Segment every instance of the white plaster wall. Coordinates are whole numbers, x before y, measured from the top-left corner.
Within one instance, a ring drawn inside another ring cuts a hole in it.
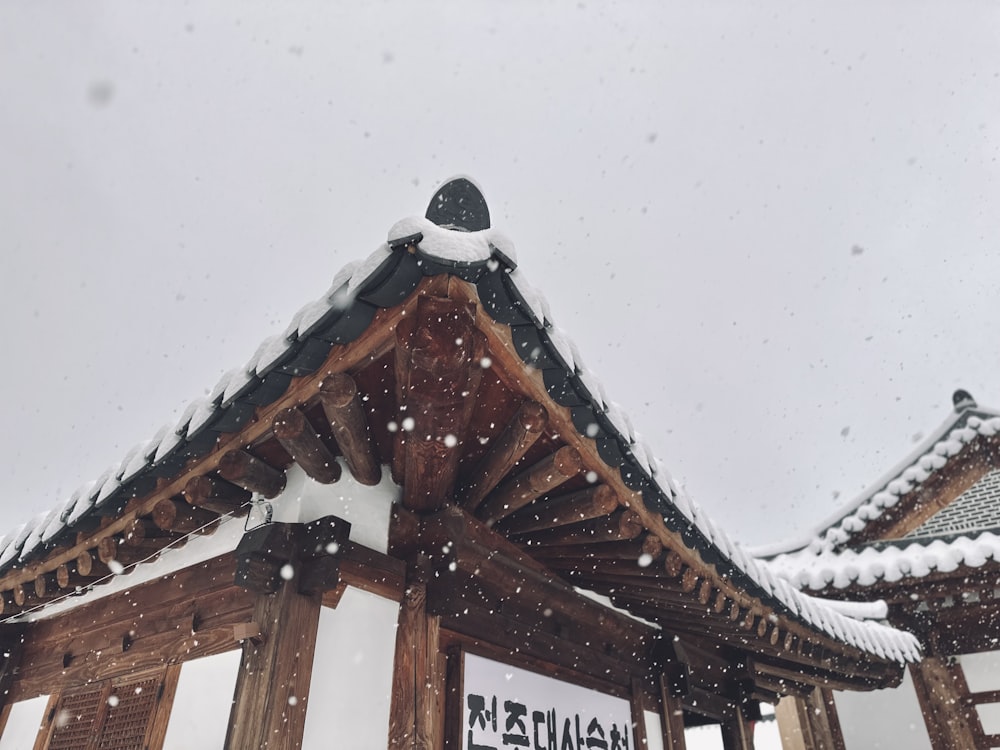
[[[182,665],[163,750],[216,750],[223,747],[229,722],[236,681],[240,665],[242,650],[231,651],[186,662]]]
[[[907,669],[900,687],[870,692],[835,692],[835,702],[847,750],[897,750],[902,747],[908,750],[932,750],[915,691]]]
[[[643,711],[647,742],[647,750],[664,750],[663,745],[663,741],[661,720],[658,713],[649,711]]]
[[[400,499],[400,488],[391,481],[389,467],[383,467],[381,484],[371,487],[357,483],[342,458],[338,458],[342,471],[341,479],[329,486],[313,481],[296,463],[288,470],[286,488],[278,497],[271,501],[274,521],[289,522],[308,522],[330,515],[339,517],[351,523],[350,540],[381,552],[387,552],[388,530],[392,504]]]
[[[348,587],[337,609],[323,608],[320,618],[306,717],[303,750],[325,750],[331,746],[331,737],[337,738],[335,746],[357,750],[385,750],[388,737],[391,686],[399,603],[354,588]]]
[[[0,740],[0,750],[30,750],[34,746],[49,698],[47,694],[13,704],[9,717]]]
[[[1000,689],[1000,650],[975,654],[962,655],[958,659],[964,673],[970,692],[978,692],[996,690]],[[995,703],[976,706],[985,734],[1000,734],[1000,704]]]

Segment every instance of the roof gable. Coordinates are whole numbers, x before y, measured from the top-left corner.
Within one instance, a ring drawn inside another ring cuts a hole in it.
[[[284,470],[295,461],[318,482],[336,481],[333,458],[342,451],[326,398],[328,375],[350,377],[365,420],[355,432],[369,434],[367,449],[376,464],[389,466],[411,511],[431,512],[445,504],[456,504],[582,585],[602,590],[634,610],[655,602],[644,614],[683,618],[684,602],[708,608],[677,625],[702,630],[707,617],[717,619],[718,632],[734,637],[746,630],[776,649],[808,640],[849,653],[851,659],[913,660],[919,654],[914,639],[873,623],[860,623],[792,589],[732,542],[674,483],[618,407],[609,401],[567,337],[554,325],[543,297],[524,279],[509,241],[493,229],[466,232],[440,227],[425,219],[407,219],[393,226],[387,242],[363,262],[347,267],[323,297],[301,309],[284,334],[265,340],[246,366],[226,374],[205,398],[194,400],[178,421],[132,451],[91,486],[75,494],[59,512],[46,515],[11,535],[0,553],[0,592],[14,611],[35,601],[28,586],[96,549],[103,561],[141,561],[177,536],[157,525],[155,510],[164,503],[179,512],[245,513],[252,493],[270,498],[284,487]],[[644,589],[663,592],[659,598],[640,595]],[[581,552],[556,549],[577,544]],[[484,476],[492,486],[480,493]],[[547,415],[540,427],[538,408]]]
[[[1000,456],[1000,413],[981,407],[964,391],[960,390],[954,394],[955,409],[932,434],[904,459],[857,497],[805,534],[774,544],[756,546],[751,552],[758,557],[768,558],[800,551],[817,554],[854,547],[878,540],[905,536],[958,498],[996,466]]]

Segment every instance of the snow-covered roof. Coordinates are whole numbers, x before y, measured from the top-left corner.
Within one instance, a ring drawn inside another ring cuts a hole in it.
[[[897,541],[805,556],[799,554],[781,555],[765,563],[774,575],[786,580],[797,588],[817,591],[853,587],[869,587],[881,582],[895,583],[913,579],[920,579],[935,573],[950,573],[963,568],[977,569],[991,562],[1000,562],[1000,529],[948,538]]]
[[[770,558],[801,550],[816,555],[842,548],[888,509],[894,507],[902,498],[922,485],[943,468],[969,444],[983,437],[991,437],[1000,433],[1000,412],[981,407],[964,391],[958,390],[954,395],[955,408],[940,426],[911,453],[858,496],[812,528],[803,533],[776,543],[756,546],[750,551],[757,558]]]
[[[332,346],[357,340],[380,308],[390,307],[404,300],[424,277],[447,273],[475,284],[484,309],[496,321],[510,326],[515,347],[523,362],[541,371],[551,399],[568,408],[579,434],[595,440],[600,457],[611,467],[619,467],[624,485],[641,494],[648,509],[661,513],[665,524],[733,583],[777,612],[868,653],[901,663],[920,659],[919,643],[911,636],[875,622],[861,622],[820,600],[802,593],[728,537],[675,482],[616,403],[611,402],[569,338],[554,323],[545,299],[520,272],[511,242],[495,229],[466,232],[443,228],[424,218],[410,218],[393,225],[386,242],[366,259],[342,269],[324,295],[301,309],[283,333],[266,339],[244,367],[226,373],[206,397],[194,400],[175,424],[165,426],[110,467],[96,482],[85,484],[55,510],[35,518],[0,541],[0,572],[39,557],[72,533],[73,526],[92,513],[113,514],[130,498],[144,496],[154,488],[157,479],[178,476],[187,462],[210,452],[221,434],[235,432],[248,422],[258,407],[271,403],[283,394],[293,377],[313,373],[326,359]],[[978,430],[1000,430],[1000,422],[979,418],[974,427],[969,419],[968,440]]]

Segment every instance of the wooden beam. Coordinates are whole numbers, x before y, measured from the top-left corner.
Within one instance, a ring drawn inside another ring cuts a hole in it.
[[[552,454],[504,482],[486,498],[477,512],[477,516],[489,525],[512,514],[580,473],[584,469],[579,453],[573,447],[563,446]]]
[[[213,533],[217,527],[218,514],[206,508],[197,507],[176,498],[165,498],[154,506],[151,516],[154,523],[158,528],[182,534],[196,533],[207,534]]]
[[[428,614],[426,606],[426,589],[423,583],[413,581],[407,589],[399,613],[391,694],[391,705],[388,747],[393,750],[409,749],[420,750],[440,747],[444,735],[443,714],[444,677],[438,644],[439,618]]]
[[[534,401],[526,401],[520,407],[499,437],[495,440],[468,479],[455,494],[463,506],[469,512],[475,512],[483,500],[500,482],[540,437],[548,423],[548,414],[542,405]]]
[[[640,536],[645,529],[637,514],[630,510],[616,512],[607,517],[586,521],[552,529],[514,536],[517,542],[526,546],[529,550],[536,546],[559,545],[584,545],[605,542],[633,540]]]
[[[272,425],[275,436],[282,446],[302,468],[309,477],[322,484],[330,484],[340,480],[341,468],[303,412],[298,407],[291,407],[275,415]]]
[[[204,476],[195,476],[190,479],[185,486],[183,493],[185,499],[190,505],[222,515],[237,511],[240,507],[249,502],[251,496],[249,491],[218,477]]]
[[[250,492],[254,492],[267,499],[272,499],[278,495],[284,490],[286,482],[285,473],[268,465],[245,450],[232,450],[223,455],[218,464],[218,474],[227,481]]]
[[[381,481],[381,468],[375,456],[371,431],[368,423],[355,380],[346,373],[337,373],[323,380],[319,387],[319,398],[337,444],[354,478],[361,484],[372,486]]]
[[[442,297],[420,296],[415,315],[402,320],[396,331],[395,365],[400,413],[395,465],[397,474],[402,469],[403,504],[407,509],[429,513],[440,508],[454,495],[458,466],[482,374],[481,361],[486,352],[484,339],[475,326],[476,305]]]
[[[600,484],[540,503],[533,503],[501,521],[497,529],[506,534],[516,534],[544,530],[605,516],[617,509],[619,504],[617,497],[613,490],[606,485]]]

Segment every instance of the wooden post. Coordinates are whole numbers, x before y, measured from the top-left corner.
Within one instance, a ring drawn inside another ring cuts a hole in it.
[[[648,748],[648,739],[646,729],[644,711],[644,693],[641,682],[638,678],[634,677],[631,680],[631,687],[630,704],[633,729],[634,743],[636,748]]]
[[[671,693],[668,674],[660,674],[660,693],[662,708],[662,714],[661,718],[663,733],[664,750],[686,750],[686,744],[684,730],[683,709],[679,698]]]
[[[965,700],[969,692],[961,668],[958,664],[949,664],[944,658],[928,656],[917,664],[909,666],[910,672],[933,750],[946,750],[950,748],[982,747],[982,730],[975,707]]]
[[[286,580],[282,581],[276,593],[258,595],[254,608],[253,621],[261,626],[261,638],[244,641],[243,654],[225,746],[226,750],[266,749],[271,750],[295,750],[301,748],[322,594],[303,595],[298,592],[298,583],[294,577]],[[296,555],[289,563],[296,570]],[[324,707],[316,706],[314,710],[321,712]]]
[[[443,661],[438,651],[438,617],[428,615],[426,609],[426,587],[424,583],[412,583],[407,590],[400,610],[396,640],[388,745],[389,749],[439,750],[443,742],[443,706],[444,682]]]
[[[846,750],[831,690],[816,688],[806,697],[788,696],[781,699],[776,706],[775,710],[784,750]]]
[[[735,711],[720,724],[724,750],[753,750],[754,746],[752,725],[746,719],[741,709],[736,705]]]

